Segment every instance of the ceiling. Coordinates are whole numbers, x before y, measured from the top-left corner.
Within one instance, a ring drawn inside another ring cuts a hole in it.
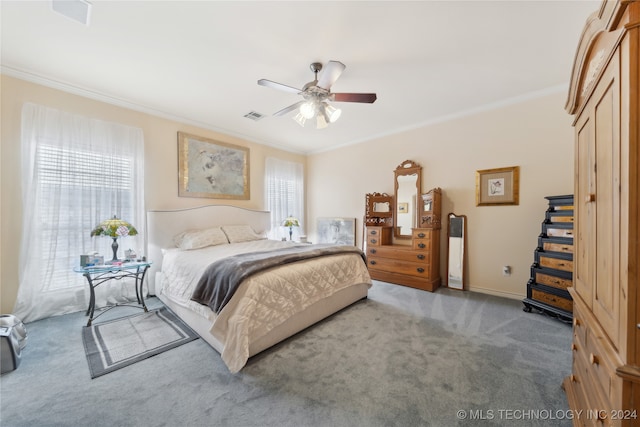
[[[318,152],[368,140],[542,94],[566,90],[579,37],[587,17],[600,6],[600,1],[284,1],[93,1],[88,27],[53,11],[49,1],[4,1],[0,1],[1,27],[1,73],[252,141],[300,153]],[[373,104],[336,103],[343,111],[339,120],[325,129],[299,126],[293,119],[294,113],[275,118],[271,114],[301,99],[299,95],[257,85],[257,80],[263,78],[299,88],[314,78],[309,63],[339,60],[347,67],[332,88],[333,92],[376,92],[379,99]],[[266,115],[256,122],[243,116],[252,111]]]

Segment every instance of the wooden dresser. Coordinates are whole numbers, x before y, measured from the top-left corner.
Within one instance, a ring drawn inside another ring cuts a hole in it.
[[[523,300],[525,311],[530,312],[535,309],[567,321],[572,320],[573,302],[568,290],[572,285],[573,259],[573,245],[574,199],[573,195],[565,195],[561,196],[547,196],[548,207],[545,213],[545,218],[541,225],[541,232],[538,237],[538,244],[534,253],[534,262],[531,267],[531,275],[527,285],[527,298]]]
[[[433,291],[440,286],[439,262],[440,228],[416,228],[412,229],[411,245],[392,244],[392,228],[367,226],[366,231],[366,254],[370,274],[373,279],[412,287],[429,291]]]
[[[575,58],[566,110],[575,117],[574,258],[573,287],[569,289],[574,301],[573,324],[573,372],[563,383],[573,414],[583,414],[574,418],[575,426],[640,426],[640,291],[638,286],[640,257],[640,2],[622,1],[605,1],[589,19],[583,31]]]

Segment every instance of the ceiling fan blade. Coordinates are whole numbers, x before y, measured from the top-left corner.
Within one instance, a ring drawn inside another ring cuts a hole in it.
[[[273,116],[281,116],[286,114],[298,108],[307,101],[303,100],[302,100],[283,109],[273,114]]]
[[[376,93],[332,93],[332,99],[336,102],[351,102],[368,103],[372,103],[376,101],[377,97]]]
[[[258,79],[258,84],[266,87],[270,87],[275,89],[282,90],[287,92],[299,94],[302,90],[286,85],[268,80],[264,79],[260,79],[259,81]]]
[[[326,90],[329,90],[342,73],[346,67],[344,64],[338,61],[329,61],[326,66],[323,67],[320,78],[318,80],[317,86]]]

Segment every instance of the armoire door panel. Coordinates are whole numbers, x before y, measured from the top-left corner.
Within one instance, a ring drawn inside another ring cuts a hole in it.
[[[590,115],[584,114],[576,125],[575,170],[576,177],[574,192],[575,196],[574,207],[575,222],[580,225],[574,231],[574,271],[573,276],[574,288],[588,307],[592,308],[592,288],[593,254],[591,250],[594,233],[594,206],[590,196],[595,193],[595,187],[593,183],[594,157],[594,148],[592,122]]]
[[[616,175],[620,170],[619,166],[620,146],[619,73],[618,55],[616,53],[612,58],[604,72],[598,89],[594,93],[594,127],[596,164],[595,169],[596,180],[595,203],[595,247],[592,248],[596,255],[593,288],[593,312],[616,348],[618,347],[619,336],[618,332],[619,320],[618,298],[620,293],[618,272],[619,248],[619,201],[620,196],[619,179]]]

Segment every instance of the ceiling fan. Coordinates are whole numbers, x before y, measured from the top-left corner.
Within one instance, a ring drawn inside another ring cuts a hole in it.
[[[298,109],[294,120],[304,127],[306,120],[316,117],[316,127],[320,129],[337,120],[341,114],[341,110],[329,104],[329,102],[344,102],[373,103],[377,98],[376,93],[334,93],[330,92],[331,87],[343,72],[346,67],[342,62],[332,60],[327,63],[318,80],[318,73],[323,69],[323,65],[318,62],[311,63],[310,68],[315,76],[314,80],[304,85],[301,89],[264,79],[257,80],[259,85],[302,95],[304,99],[277,112],[273,116],[281,116]]]

